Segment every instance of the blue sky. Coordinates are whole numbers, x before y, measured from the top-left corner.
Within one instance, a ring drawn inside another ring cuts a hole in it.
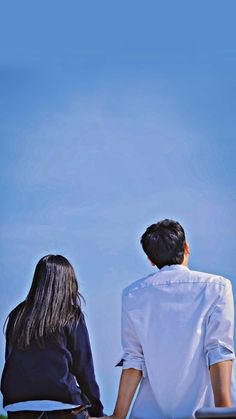
[[[98,378],[107,412],[111,410],[114,402],[119,372],[113,367],[122,353],[120,343],[120,297],[122,289],[131,282],[153,271],[139,247],[139,237],[149,224],[167,216],[176,219],[184,225],[191,247],[191,268],[220,274],[230,278],[235,286],[236,271],[234,262],[236,225],[235,220],[236,199],[235,194],[235,118],[236,90],[235,1],[210,1],[204,2],[137,1],[121,2],[107,1],[35,2],[15,0],[0,7],[0,53],[1,187],[1,319],[25,296],[30,285],[35,263],[44,254],[55,252],[66,255],[76,269],[81,290],[87,300],[86,311]],[[4,338],[1,342],[1,365],[3,361]]]

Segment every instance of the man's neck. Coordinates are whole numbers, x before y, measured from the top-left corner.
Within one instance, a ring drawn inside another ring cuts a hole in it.
[[[188,259],[184,258],[184,259],[181,265],[188,267]]]

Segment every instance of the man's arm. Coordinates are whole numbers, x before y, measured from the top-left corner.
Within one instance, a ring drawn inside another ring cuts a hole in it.
[[[215,404],[216,407],[232,407],[230,391],[232,371],[232,361],[230,360],[228,361],[220,362],[210,366],[210,373],[212,386],[214,394]],[[122,371],[119,388],[117,400],[113,416],[118,419],[125,419],[127,415],[128,411],[134,395],[142,377],[141,371],[130,368]]]
[[[232,368],[232,361],[228,360],[214,364],[210,366],[210,370],[211,382],[214,395],[215,405],[217,407],[230,407],[232,406],[230,390],[231,386]]]
[[[231,284],[229,280],[225,280],[225,282],[221,284],[221,288],[219,293],[219,297],[208,319],[206,327],[206,333],[204,346],[207,364],[210,369],[210,374],[216,407],[231,407],[231,396],[232,362],[235,358],[234,347],[234,304]]]
[[[132,368],[123,370],[121,375],[119,388],[118,395],[114,412],[113,417],[120,419],[125,419],[128,413],[128,411],[134,395],[142,377],[142,371],[135,369]]]
[[[119,388],[116,405],[113,416],[114,418],[125,419],[127,415],[133,398],[137,388],[141,380],[141,378],[146,376],[146,367],[142,347],[127,306],[127,297],[123,293],[122,304],[122,344],[124,352],[121,363],[123,368],[122,374],[121,375]]]

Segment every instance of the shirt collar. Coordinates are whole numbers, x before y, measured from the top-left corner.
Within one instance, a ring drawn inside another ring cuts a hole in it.
[[[189,268],[187,266],[178,264],[173,264],[175,265],[167,265],[161,268],[159,271],[164,272],[162,271],[177,270],[189,270]]]

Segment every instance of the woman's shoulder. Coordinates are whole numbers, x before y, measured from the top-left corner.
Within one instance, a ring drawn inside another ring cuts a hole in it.
[[[70,319],[72,320],[66,324],[63,329],[66,335],[70,338],[76,338],[74,337],[82,334],[87,333],[87,326],[85,321],[85,317],[82,311],[80,311],[76,317],[75,315],[74,319]]]
[[[13,309],[11,311],[8,315],[5,321],[4,326],[4,331],[6,335],[6,337],[9,337],[9,333],[12,329],[14,326],[15,322],[17,318],[17,316],[21,309],[24,307],[25,301],[24,301],[19,304]]]
[[[84,325],[85,321],[84,315],[80,308],[78,308],[74,314],[74,316],[66,323],[65,328],[69,330],[73,331],[79,327],[80,328],[83,323]]]
[[[24,306],[25,305],[25,301],[24,301],[20,303],[16,306],[16,307],[12,309],[8,316],[8,319],[11,319],[15,317]]]

